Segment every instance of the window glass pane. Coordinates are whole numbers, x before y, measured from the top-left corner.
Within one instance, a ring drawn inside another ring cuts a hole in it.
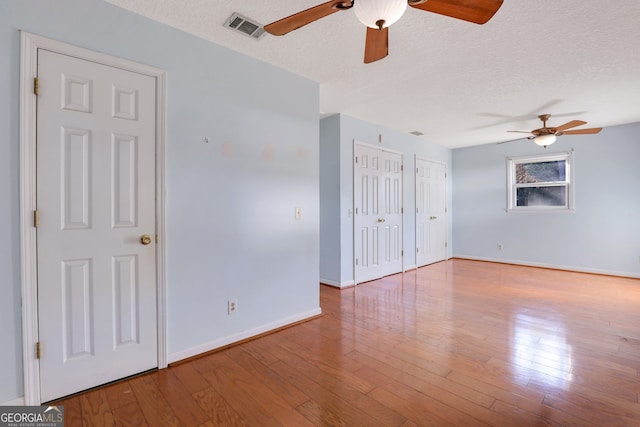
[[[522,163],[516,164],[516,183],[521,184],[530,183],[545,182],[566,181],[566,160],[559,160],[557,161],[552,161],[529,163]]]
[[[555,186],[553,187],[532,187],[518,188],[516,191],[516,197],[517,199],[516,206],[565,206],[566,202],[566,187],[562,186]]]

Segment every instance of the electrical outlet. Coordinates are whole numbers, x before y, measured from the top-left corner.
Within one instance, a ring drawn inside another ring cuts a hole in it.
[[[295,220],[301,220],[302,218],[302,208],[300,207],[295,207]]]
[[[498,244],[497,246],[497,250],[500,251],[504,250],[503,249],[503,245],[502,244]]]
[[[237,310],[237,299],[232,299],[228,300],[228,315],[235,314]]]

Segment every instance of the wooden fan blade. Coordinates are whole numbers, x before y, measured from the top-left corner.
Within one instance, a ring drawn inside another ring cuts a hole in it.
[[[559,132],[568,129],[586,124],[587,122],[582,121],[578,120],[573,120],[569,122],[562,125],[558,127],[556,127],[556,131]]]
[[[519,133],[526,133],[530,134],[532,132],[528,131],[508,131],[506,132]]]
[[[588,134],[595,134],[599,133],[602,129],[603,128],[586,128],[588,129],[569,130],[560,132],[561,135],[569,135]]]
[[[264,28],[265,31],[273,35],[281,36],[286,34],[301,27],[339,11],[348,9],[352,7],[352,3],[349,1],[332,0],[327,2],[292,15],[267,25]]]
[[[534,136],[531,136],[527,137],[523,137],[511,140],[499,142],[495,144],[498,145],[499,145],[508,143],[522,140],[527,139],[529,140],[534,139]]]
[[[388,54],[388,27],[381,29],[375,29],[367,27],[364,59],[364,63],[370,63],[385,58]]]
[[[409,5],[414,8],[447,16],[481,25],[489,21],[502,5],[503,0],[477,0],[473,1],[467,0],[409,0]]]

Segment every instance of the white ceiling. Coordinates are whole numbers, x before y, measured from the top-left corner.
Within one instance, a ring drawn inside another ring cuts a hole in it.
[[[549,125],[556,126],[573,119],[588,121],[587,127],[600,127],[640,121],[640,0],[506,0],[495,16],[486,25],[478,25],[410,8],[398,22],[390,27],[389,57],[371,64],[363,64],[365,27],[357,20],[353,10],[341,11],[281,37],[268,35],[257,41],[222,26],[233,12],[238,12],[264,25],[321,3],[325,0],[106,0],[111,3],[311,79],[320,84],[320,110],[322,114],[342,113],[403,132],[419,131],[425,134],[419,138],[453,148],[505,141],[519,137],[506,130],[529,130],[539,127],[538,114],[552,113]]]

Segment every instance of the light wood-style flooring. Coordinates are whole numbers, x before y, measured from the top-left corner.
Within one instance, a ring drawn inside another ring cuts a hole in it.
[[[640,280],[454,259],[343,290],[321,286],[322,317],[194,360],[91,391],[64,400],[66,426],[296,426],[640,426]]]

